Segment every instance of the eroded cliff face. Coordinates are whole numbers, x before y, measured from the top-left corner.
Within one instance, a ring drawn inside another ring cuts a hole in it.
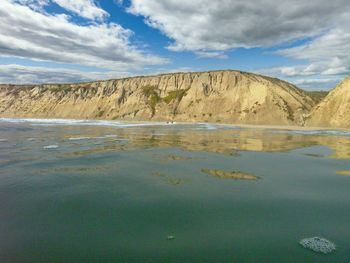
[[[247,124],[282,125],[304,125],[304,119],[315,103],[304,91],[286,82],[276,79],[238,71],[212,71],[214,72],[166,74],[162,75],[138,77],[78,84],[25,86],[5,85],[0,85],[0,116],[5,117],[67,118],[84,119],[99,119],[149,121],[172,121],[203,122]]]
[[[315,106],[310,115],[310,119],[307,121],[307,125],[312,126],[338,127],[345,128],[350,128],[350,76],[348,76],[317,105]]]

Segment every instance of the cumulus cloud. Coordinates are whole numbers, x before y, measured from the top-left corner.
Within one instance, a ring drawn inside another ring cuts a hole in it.
[[[97,80],[113,79],[118,78],[133,76],[133,74],[129,72],[118,72],[114,71],[100,72],[86,72],[61,68],[34,67],[12,64],[10,65],[0,65],[0,83],[8,84],[31,84],[54,83],[70,83],[83,82]]]
[[[81,17],[93,20],[102,20],[109,16],[108,12],[97,6],[94,0],[51,0],[53,2],[65,9]],[[17,0],[12,1],[28,6],[33,9],[43,11],[43,7],[50,5],[50,0]]]
[[[318,84],[323,83],[327,83],[331,82],[332,83],[341,81],[341,79],[337,78],[325,78],[321,79],[301,79],[293,81],[293,83],[298,85],[303,84],[311,84],[316,83]]]
[[[213,58],[226,59],[229,57],[223,53],[225,52],[220,51],[216,52],[202,51],[196,51],[195,54],[196,54],[198,58]]]
[[[199,70],[189,67],[179,67],[177,68],[170,68],[172,69],[166,68],[159,68],[152,72],[147,75],[150,75],[164,74],[171,73],[188,72],[194,72]]]
[[[255,73],[272,76],[286,78],[298,77],[313,76],[319,75],[322,76],[331,76],[338,75],[344,76],[350,74],[350,56],[345,51],[343,54],[339,53],[339,56],[343,57],[327,57],[325,53],[324,57],[317,60],[312,60],[305,64],[301,64],[293,66],[282,66],[278,67],[262,68],[254,71]],[[332,49],[331,45],[327,48]],[[296,56],[300,56],[299,52]]]
[[[308,73],[326,75],[343,75],[350,74],[350,16],[348,19],[344,19],[338,27],[331,30],[325,34],[303,45],[287,49],[283,49],[276,52],[277,54],[298,59],[305,59],[310,61],[308,65],[303,72]]]
[[[43,8],[49,4],[50,0],[18,0],[13,2],[17,2],[21,4],[26,5],[31,8],[38,11],[44,11]]]
[[[342,80],[342,78],[313,78],[309,79],[300,79],[292,81],[291,82],[297,86],[298,86],[306,90],[314,91],[325,90],[323,91],[328,91],[336,87]]]
[[[254,71],[254,73],[265,75],[272,76],[287,78],[295,77],[308,76],[315,75],[318,69],[314,67],[309,65],[297,65],[295,66],[287,66],[275,67],[265,68],[259,69]]]
[[[319,65],[313,64],[307,64],[305,65],[288,66],[280,67],[275,67],[259,69],[254,71],[254,73],[259,74],[281,78],[286,80],[301,88],[308,90],[330,90],[334,88],[344,77],[330,76],[332,77],[325,77],[326,74],[319,74],[321,69]],[[323,66],[326,67],[326,65]]]
[[[131,0],[131,4],[128,10],[132,14],[144,16],[147,24],[160,30],[175,42],[169,48],[176,51],[187,50],[195,51],[200,50],[224,50],[239,47],[265,47],[296,39],[316,36],[334,25],[342,14],[349,14],[349,8],[348,0],[336,0],[332,1],[324,0],[307,1],[301,0],[291,0],[287,1],[273,0],[221,0],[217,1],[207,0],[165,0],[161,1],[147,0]]]
[[[94,23],[90,25],[84,26],[76,24],[70,21],[69,16],[62,14],[49,14],[31,9],[27,6],[16,3],[10,0],[2,0],[0,7],[0,56],[25,58],[30,59],[92,66],[115,70],[122,70],[134,68],[138,68],[144,65],[150,65],[168,63],[165,59],[145,53],[130,43],[130,38],[133,32],[114,23]]]
[[[165,0],[161,1],[147,0],[132,0],[127,11],[133,14],[143,16],[148,25],[159,30],[174,41],[167,47],[174,51],[181,51],[186,50],[193,51],[199,57],[224,57],[223,51],[240,47],[247,48],[258,47],[263,48],[275,46],[284,43],[292,43],[296,40],[309,40],[306,44],[292,48],[277,51],[276,54],[297,59],[305,59],[306,63],[293,67],[274,68],[261,71],[270,72],[278,76],[285,76],[332,75],[350,74],[350,6],[348,0],[316,0],[312,1],[298,0],[281,1],[277,0],[220,0],[216,1],[208,0]]]
[[[92,0],[52,0],[65,9],[85,18],[94,20],[96,19],[101,20],[110,15],[104,10],[97,6],[95,2]]]

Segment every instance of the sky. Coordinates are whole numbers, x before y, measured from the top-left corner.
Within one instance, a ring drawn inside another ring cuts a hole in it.
[[[42,0],[1,0],[0,7],[0,83],[27,84],[54,83],[66,83],[119,78],[138,75],[151,75],[172,72],[185,72],[230,69],[246,71],[278,78],[288,81],[306,90],[331,90],[346,76],[350,74],[350,6],[348,0],[218,0]]]

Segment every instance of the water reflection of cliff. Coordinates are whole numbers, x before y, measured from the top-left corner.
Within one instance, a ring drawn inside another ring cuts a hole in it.
[[[130,129],[101,129],[85,128],[79,132],[85,132],[84,135],[89,137],[96,143],[94,137],[102,137],[106,134],[114,134],[118,137],[101,139],[93,148],[69,154],[78,155],[109,150],[130,150],[156,148],[166,148],[177,147],[189,151],[204,151],[235,156],[240,151],[285,152],[291,150],[318,145],[326,146],[330,148],[333,152],[329,158],[350,159],[350,138],[345,136],[311,135],[283,133],[271,133],[260,130],[174,130]]]

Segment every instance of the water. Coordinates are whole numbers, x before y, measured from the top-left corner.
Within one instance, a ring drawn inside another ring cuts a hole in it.
[[[332,131],[299,132],[282,130],[247,129],[238,127],[203,124],[190,125],[176,124],[126,124],[94,121],[30,120],[0,119],[0,262],[211,262],[349,262],[350,256],[350,175],[350,137],[348,132]],[[325,256],[304,248],[298,243],[301,239],[320,235],[336,244],[337,250]]]

